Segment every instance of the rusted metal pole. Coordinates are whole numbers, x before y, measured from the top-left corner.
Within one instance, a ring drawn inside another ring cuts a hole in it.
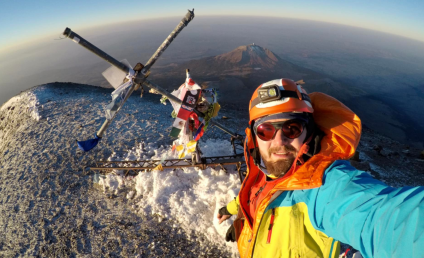
[[[195,15],[194,14],[194,8],[192,11],[188,10],[187,14],[185,16],[171,33],[165,40],[152,56],[141,71],[142,74],[145,74],[157,60],[159,57],[164,51],[171,43],[182,30],[183,28],[187,26],[190,21],[194,19]],[[136,83],[141,84],[144,82],[145,78],[144,76],[140,75],[135,79]]]
[[[160,56],[177,36],[181,32],[183,28],[187,26],[190,21],[194,18],[194,8],[191,12],[189,9],[185,16],[171,33],[165,40],[148,61],[141,71],[137,75],[133,82],[135,82],[131,87],[128,92],[121,105],[114,114],[111,119],[106,119],[105,121],[97,133],[97,136],[101,138],[123,105],[127,100],[134,90],[137,84],[142,84],[146,79],[146,75],[151,67],[157,60]],[[73,32],[68,28],[66,28],[63,34],[66,36],[71,38],[75,42],[89,50],[110,63],[116,67],[127,73],[130,71],[129,68],[90,43],[77,34]]]
[[[104,133],[111,123],[123,105],[127,100],[134,90],[137,84],[142,85],[146,78],[146,74],[151,67],[165,50],[177,36],[181,32],[183,28],[187,26],[190,21],[194,18],[194,8],[191,12],[189,9],[186,15],[177,26],[165,40],[149,60],[134,80],[135,84],[132,85],[127,94],[121,105],[118,109],[114,114],[110,120],[106,119],[99,131],[97,133],[97,137],[102,137]]]
[[[129,72],[129,67],[128,67],[124,64],[120,62],[92,44],[76,33],[71,30],[70,28],[66,28],[62,35],[64,35],[71,39],[75,42],[98,56],[108,62],[122,71],[126,74],[130,73]]]
[[[208,164],[201,164],[203,163],[196,164],[176,165],[166,166],[162,166],[164,170],[165,169],[174,168],[195,167],[199,167],[203,169],[205,169],[202,167],[213,167],[225,165],[237,165],[242,161],[231,161],[229,162],[214,163]],[[91,170],[102,170],[106,171],[119,170],[151,170],[155,168],[156,166],[154,167],[90,167]]]

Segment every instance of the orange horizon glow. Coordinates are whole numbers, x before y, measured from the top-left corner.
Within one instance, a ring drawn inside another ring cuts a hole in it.
[[[401,37],[411,40],[415,40],[424,43],[424,36],[414,31],[410,31],[400,27],[389,30],[385,29],[382,25],[377,23],[372,26],[366,26],[365,22],[359,22],[355,24],[345,21],[335,21],[324,17],[320,19],[299,18],[295,15],[277,16],[270,16],[252,15],[240,14],[236,15],[232,14],[209,14],[202,17],[221,17],[219,16],[228,17],[230,16],[235,17],[239,16],[248,17],[259,17],[290,19],[329,23],[365,29]],[[17,40],[11,43],[0,45],[0,54],[3,53],[16,50],[21,49],[35,45],[47,40],[51,41],[63,37],[60,33],[55,33],[51,31],[45,33],[41,36],[28,40],[24,41],[24,39]],[[146,19],[131,19],[124,21],[120,21],[101,23],[93,24],[89,26],[80,27],[79,31],[83,31],[122,23],[153,20],[164,18],[167,19],[177,17],[173,15],[174,16],[148,18]]]

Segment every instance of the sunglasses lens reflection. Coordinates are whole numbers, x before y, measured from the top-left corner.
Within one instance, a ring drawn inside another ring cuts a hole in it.
[[[294,120],[290,120],[282,123],[272,123],[266,122],[259,125],[256,129],[256,133],[259,138],[264,141],[269,141],[273,139],[275,135],[277,130],[281,128],[284,136],[290,139],[294,139],[298,137],[302,134],[304,127],[302,123],[298,121]]]
[[[282,128],[283,132],[283,133],[285,136],[291,139],[293,139],[299,137],[303,131],[303,127],[302,124],[297,121],[289,121],[285,123],[284,124]]]
[[[263,123],[257,127],[257,134],[260,139],[264,141],[268,141],[272,139],[273,138],[276,131],[275,127],[272,124],[268,123]]]

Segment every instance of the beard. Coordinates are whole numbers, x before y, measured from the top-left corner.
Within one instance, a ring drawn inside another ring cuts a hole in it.
[[[272,175],[276,177],[281,177],[286,174],[289,170],[291,168],[296,156],[297,152],[295,148],[293,146],[289,145],[284,145],[286,146],[277,147],[273,147],[269,149],[268,150],[268,157],[271,157],[272,153],[276,153],[283,152],[291,153],[290,157],[286,159],[279,159],[275,161],[268,160],[263,157],[265,155],[261,155],[264,163],[268,172]]]

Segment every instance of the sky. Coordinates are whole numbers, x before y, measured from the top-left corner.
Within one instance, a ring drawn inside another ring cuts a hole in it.
[[[77,31],[107,24],[135,20],[177,16],[183,17],[188,9],[195,8],[195,15],[227,15],[270,16],[314,20],[348,25],[381,31],[414,39],[424,42],[424,1],[406,0],[401,1],[385,0],[353,0],[349,1],[331,0],[306,0],[302,1],[286,0],[275,1],[267,0],[258,1],[238,0],[191,1],[187,0],[173,1],[141,1],[127,2],[107,0],[92,0],[88,1],[76,0],[72,1],[30,0],[17,0],[13,1],[1,1],[0,6],[0,53],[22,46],[27,45],[47,36],[59,38],[65,28],[69,27]]]

